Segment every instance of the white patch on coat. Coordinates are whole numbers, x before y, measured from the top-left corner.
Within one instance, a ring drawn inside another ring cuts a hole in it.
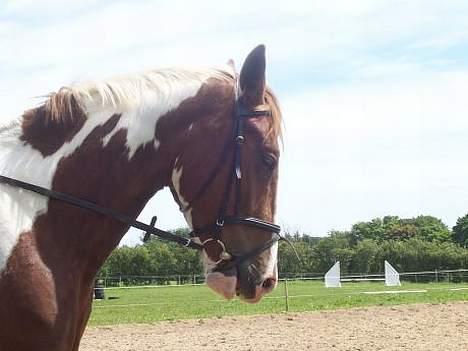
[[[183,171],[183,167],[181,166],[179,167],[174,167],[171,178],[173,187],[177,195],[179,202],[182,207],[187,207],[189,204],[186,200],[182,194],[181,189],[181,180]],[[186,211],[182,211],[187,223],[191,229],[193,229],[192,216],[192,209],[190,209]],[[176,165],[177,163],[177,158],[175,163]]]
[[[20,233],[30,230],[35,219],[40,214],[46,211],[47,201],[45,197],[31,193],[25,190],[5,185],[0,183],[0,272],[2,272],[11,253],[18,240]],[[36,184],[45,187],[50,187],[53,172],[55,171],[48,162],[43,162],[44,160],[41,154],[29,146],[25,146],[19,143],[11,149],[7,149],[3,139],[0,145],[0,174]]]
[[[19,139],[22,133],[20,124],[16,125],[10,129],[0,132],[0,174],[9,177],[50,189],[57,166],[60,160],[72,154],[83,142],[86,137],[98,126],[106,122],[111,115],[107,112],[102,112],[92,118],[88,118],[81,129],[72,140],[63,144],[61,148],[51,155],[44,157],[38,150],[33,148]],[[46,212],[49,198],[18,188],[0,183],[0,273],[4,268],[6,262],[18,239],[20,234],[30,230],[37,216]]]
[[[164,92],[150,91],[142,92],[139,100],[140,105],[128,110],[121,112],[121,116],[114,130],[102,142],[106,144],[114,134],[121,130],[127,130],[126,144],[128,149],[128,156],[130,160],[139,148],[152,141],[156,150],[160,146],[160,141],[156,139],[155,134],[156,126],[159,118],[171,111],[176,110],[183,101],[196,95],[201,87],[204,81],[196,81],[180,82],[178,87],[173,87],[174,91]]]
[[[181,180],[183,172],[183,167],[181,166],[175,166],[172,173],[172,184],[177,196],[179,202],[182,207],[187,207],[189,204],[187,200],[184,197],[181,191]],[[210,259],[204,250],[202,252],[202,259],[204,263],[205,270],[205,274],[211,273],[216,266],[217,266],[215,262]],[[182,211],[186,221],[190,228],[193,229],[192,214],[192,208],[186,211]],[[197,237],[191,239],[197,243],[202,244],[201,240]],[[178,164],[178,159],[176,159],[175,164],[176,165]]]
[[[164,70],[156,70],[130,76],[117,78],[101,82],[92,82],[82,84],[69,88],[88,114],[92,116],[95,111],[100,111],[104,108],[122,114],[115,129],[103,139],[103,145],[107,144],[114,134],[123,129],[127,130],[127,139],[126,144],[129,151],[128,158],[132,158],[138,149],[148,143],[153,142],[153,146],[157,149],[161,142],[155,138],[155,131],[158,119],[171,111],[176,110],[183,101],[195,96],[206,81],[211,78],[227,81],[232,80],[232,74],[228,71],[213,69],[185,70],[166,69]]]

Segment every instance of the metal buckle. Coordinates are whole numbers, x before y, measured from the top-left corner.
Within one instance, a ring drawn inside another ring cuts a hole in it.
[[[149,232],[149,231],[145,231],[147,232],[144,232],[143,242],[147,242],[149,240],[152,233]],[[149,225],[150,227],[154,228],[155,225],[157,220],[157,216],[153,216]],[[188,246],[187,244],[186,246]]]
[[[228,252],[226,251],[222,251],[220,255],[220,259],[224,261],[228,261],[232,259],[232,255]]]
[[[225,246],[223,242],[220,240],[212,238],[209,238],[202,242],[203,247],[207,242],[214,241],[215,241],[220,245],[221,249],[222,249],[220,254],[219,255],[219,260],[215,262],[214,263],[214,264],[218,264],[224,261],[228,261],[232,259],[232,255],[227,251]],[[209,257],[208,253],[205,254],[207,255],[209,259]],[[206,249],[204,249],[205,251],[206,253]]]

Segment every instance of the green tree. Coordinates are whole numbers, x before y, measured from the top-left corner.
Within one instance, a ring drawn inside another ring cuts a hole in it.
[[[348,253],[342,249],[349,249],[351,245],[349,238],[346,232],[333,231],[329,233],[329,236],[322,239],[313,247],[313,254],[316,260],[316,271],[321,272],[325,272],[337,261],[344,258],[348,261]]]
[[[349,271],[357,273],[374,273],[379,271],[379,267],[378,263],[376,264],[377,258],[381,249],[378,243],[374,240],[369,239],[365,239],[357,244],[353,249],[353,255],[350,262]]]
[[[416,236],[418,230],[416,226],[413,224],[404,224],[399,221],[399,222],[394,224],[386,230],[385,235],[385,237],[391,240],[406,240],[412,238]]]
[[[375,218],[369,222],[359,222],[353,225],[351,231],[352,234],[358,241],[366,239],[379,240],[383,240],[385,237],[385,231],[384,224],[383,220],[379,218]]]
[[[278,257],[278,268],[280,273],[286,274],[290,274],[308,272],[314,272],[314,268],[316,264],[316,260],[312,248],[312,246],[305,242],[301,241],[290,241],[294,247],[294,250],[287,242],[282,242],[279,244]],[[297,252],[298,257],[296,257],[296,253],[293,251]]]
[[[439,219],[432,216],[419,216],[415,218],[401,219],[396,216],[386,216],[382,218],[376,218],[368,222],[360,222],[352,226],[351,234],[358,241],[366,239],[371,239],[380,242],[387,240],[408,240],[412,238],[418,238],[425,241],[446,242],[451,242],[451,234],[447,226]]]
[[[452,240],[460,245],[465,248],[468,248],[468,214],[464,215],[466,216],[460,217],[459,217],[452,231]]]
[[[101,273],[107,275],[146,275],[151,268],[150,256],[148,250],[142,246],[130,247],[124,246],[114,250],[105,263],[101,270]]]
[[[431,216],[419,216],[409,221],[417,228],[415,237],[425,241],[444,242],[451,242],[451,235],[450,231],[446,225],[439,219],[435,217]]]

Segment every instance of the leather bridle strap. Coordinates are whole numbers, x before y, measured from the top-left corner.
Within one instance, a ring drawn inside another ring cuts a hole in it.
[[[281,227],[278,225],[253,217],[233,217],[229,216],[224,219],[225,224],[236,224],[250,226],[259,229],[271,232],[277,234],[281,233]]]
[[[234,88],[234,118],[233,139],[228,145],[233,144],[233,155],[231,168],[218,209],[216,220],[210,224],[199,227],[195,227],[190,234],[191,237],[197,238],[203,243],[210,243],[210,247],[205,249],[207,255],[216,265],[215,271],[224,271],[232,268],[249,259],[258,255],[273,245],[278,241],[284,239],[280,234],[281,230],[280,226],[254,217],[244,217],[240,216],[240,206],[242,201],[241,182],[242,178],[241,159],[242,147],[245,141],[244,130],[245,119],[271,116],[271,111],[267,105],[259,105],[252,109],[246,109],[241,102],[239,98],[239,81],[236,76]],[[221,235],[225,225],[236,225],[247,226],[271,233],[272,237],[260,246],[240,256],[236,256],[227,251],[226,245],[222,240]],[[197,194],[193,199],[198,199],[198,195],[204,193],[208,186],[220,169],[220,164],[218,163]],[[227,216],[228,204],[233,202],[233,213]],[[193,200],[187,205],[186,209],[192,208]],[[227,154],[226,146],[223,150],[222,155]],[[230,193],[235,197],[230,201]]]
[[[133,219],[113,209],[103,207],[89,201],[85,200],[60,192],[52,190],[5,176],[0,175],[0,183],[3,183],[30,191],[52,199],[61,201],[73,206],[91,211],[114,219],[129,226],[142,230],[147,233],[152,234],[164,240],[174,242],[183,246],[198,250],[202,250],[203,246],[189,238],[185,238],[157,228],[152,225],[148,225]]]
[[[198,237],[203,234],[208,232],[212,232],[220,229],[225,225],[244,225],[274,233],[275,234],[280,234],[281,230],[281,227],[275,224],[261,220],[261,219],[253,217],[247,217],[229,216],[224,218],[224,222],[212,224],[198,228],[194,229],[190,235],[194,237]]]
[[[193,205],[204,195],[208,188],[210,184],[214,181],[215,177],[219,174],[220,170],[224,164],[223,160],[226,156],[228,154],[229,148],[231,144],[231,140],[227,140],[223,147],[223,148],[218,158],[216,165],[213,169],[209,175],[205,180],[203,184],[198,190],[193,197],[184,207],[177,196],[175,197],[179,205],[179,210],[182,212],[186,212],[193,208]]]

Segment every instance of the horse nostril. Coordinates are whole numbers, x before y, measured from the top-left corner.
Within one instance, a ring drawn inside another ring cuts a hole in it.
[[[270,290],[274,288],[276,281],[276,279],[272,278],[269,278],[265,279],[262,285],[262,288],[266,290]]]

